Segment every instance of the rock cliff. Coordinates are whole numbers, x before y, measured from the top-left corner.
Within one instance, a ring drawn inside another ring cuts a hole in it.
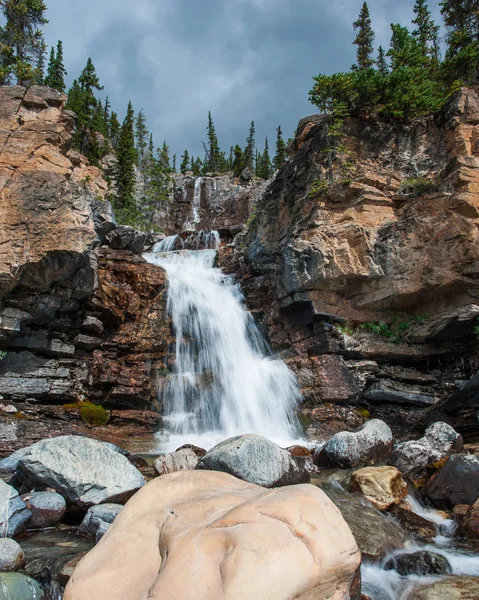
[[[292,146],[293,157],[278,174],[260,200],[248,231],[237,237],[234,258],[224,251],[223,261],[241,276],[250,307],[257,312],[267,327],[274,347],[283,351],[298,374],[306,399],[314,411],[306,416],[318,426],[327,410],[340,420],[336,403],[359,406],[388,420],[401,432],[422,428],[448,395],[477,369],[475,327],[479,313],[479,99],[474,91],[465,89],[457,93],[439,115],[407,125],[356,119],[346,119],[339,144],[333,145],[325,117],[318,115],[301,120]],[[352,427],[357,426],[358,410],[346,411]]]

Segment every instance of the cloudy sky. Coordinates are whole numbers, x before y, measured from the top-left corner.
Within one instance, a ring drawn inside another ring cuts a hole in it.
[[[267,134],[273,144],[276,126],[280,123],[287,138],[292,135],[300,118],[316,111],[307,101],[313,75],[348,69],[355,59],[352,24],[361,8],[362,0],[46,0],[50,22],[44,29],[48,45],[63,39],[69,84],[79,74],[90,55],[115,110],[122,115],[130,98],[136,110],[143,108],[157,144],[166,138],[171,149],[179,155],[187,147],[191,153],[203,155],[202,142],[205,138],[207,114],[211,109],[222,149],[237,143],[244,144],[251,119],[256,121],[258,146]],[[410,23],[414,0],[370,0],[369,4],[378,43],[387,46],[390,38],[389,24],[393,22]],[[437,0],[430,0],[431,9],[438,13]]]

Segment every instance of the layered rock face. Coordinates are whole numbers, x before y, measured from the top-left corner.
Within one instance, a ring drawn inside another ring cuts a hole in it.
[[[313,486],[305,485],[269,490],[239,480],[225,473],[193,471],[184,471],[163,476],[151,482],[131,499],[115,520],[97,546],[78,565],[65,591],[65,600],[103,599],[132,600],[143,598],[157,598],[211,600],[222,597],[234,600],[309,598],[340,600],[348,598],[359,599],[360,592],[351,588],[361,559],[354,538],[338,510],[323,492]]]
[[[397,425],[397,431],[425,426],[424,415],[454,391],[455,381],[469,378],[474,370],[473,356],[477,343],[474,330],[479,313],[479,143],[479,99],[474,91],[465,89],[455,95],[440,115],[408,125],[353,119],[346,120],[339,144],[334,151],[325,116],[315,116],[301,120],[293,145],[294,157],[284,166],[259,202],[256,215],[248,231],[237,238],[234,269],[242,275],[248,302],[262,317],[276,349],[289,349],[289,362],[297,373],[306,399],[314,408],[318,403],[353,404],[361,398],[375,415]],[[314,427],[315,414],[307,415]],[[479,435],[477,427],[471,437]]]
[[[78,402],[87,399],[108,409],[111,427],[129,425],[133,431],[143,428],[154,431],[158,424],[158,414],[144,410],[158,410],[155,378],[163,375],[166,351],[171,338],[166,312],[166,275],[161,269],[147,264],[140,256],[146,237],[126,227],[117,227],[107,197],[108,187],[99,170],[71,148],[74,114],[64,109],[66,96],[47,87],[2,87],[0,91],[0,326],[0,402],[10,411],[2,414],[0,452],[8,452],[54,433],[84,433]],[[106,429],[98,435],[108,436]]]

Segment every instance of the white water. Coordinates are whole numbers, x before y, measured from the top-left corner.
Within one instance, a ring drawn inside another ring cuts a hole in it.
[[[200,221],[200,209],[201,193],[201,189],[203,182],[203,177],[198,177],[195,181],[191,215],[189,220],[183,225],[184,230],[188,231],[193,229],[195,231],[196,226]]]
[[[289,445],[300,437],[300,430],[295,415],[295,409],[300,396],[295,378],[283,361],[273,358],[252,317],[245,309],[242,293],[231,277],[214,266],[217,254],[215,249],[145,254],[147,260],[164,268],[168,274],[168,310],[171,315],[176,336],[175,363],[163,391],[164,417],[170,437],[162,449],[168,451],[188,442],[208,448],[225,439],[240,434],[257,433],[275,441],[281,445]],[[219,241],[217,233],[200,232],[196,240],[206,248]],[[154,248],[158,251],[173,246],[179,242],[166,239]],[[195,248],[194,237],[184,242]]]

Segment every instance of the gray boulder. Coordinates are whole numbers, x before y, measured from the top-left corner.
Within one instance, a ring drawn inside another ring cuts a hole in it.
[[[175,452],[162,455],[155,460],[154,467],[158,474],[162,475],[183,470],[194,470],[199,462],[199,458],[198,457],[192,448],[182,448]]]
[[[395,466],[405,475],[411,477],[419,477],[425,474],[427,466],[445,458],[452,453],[463,451],[463,441],[461,436],[448,424],[441,422],[437,422],[428,428],[425,433],[423,438],[417,440],[404,442],[397,445],[393,452],[390,460],[390,464]]]
[[[409,553],[400,553],[393,556],[387,560],[384,566],[384,570],[395,570],[402,576],[415,575],[420,576],[437,575],[452,574],[452,567],[447,559],[443,556],[439,554],[425,550]]]
[[[25,504],[20,498],[18,492],[12,487],[0,479],[0,536],[9,537],[13,537],[23,531],[26,527],[28,522],[31,518],[32,514]]]
[[[18,466],[20,459],[26,454],[29,449],[28,447],[17,450],[9,456],[4,459],[0,460],[0,475],[3,477],[9,476],[13,476]]]
[[[8,572],[6,573],[0,573],[0,582],[1,600],[44,600],[45,594],[43,587],[39,583],[29,576],[19,573]]]
[[[146,483],[143,476],[122,454],[113,450],[109,444],[78,436],[63,436],[41,441],[31,446],[29,450],[20,460],[17,468],[16,475],[20,482],[31,488],[43,489],[54,488],[71,504],[84,508],[107,502],[125,502],[140,488]]]
[[[15,540],[8,538],[0,538],[0,572],[9,571],[15,571],[21,569],[23,565],[25,557],[24,553],[20,545]]]
[[[436,404],[437,398],[432,394],[427,394],[419,387],[411,386],[407,386],[399,382],[386,380],[378,380],[365,392],[365,396],[369,401],[381,403],[385,402],[419,406],[424,407],[430,406]]]
[[[120,504],[109,503],[91,507],[86,514],[79,528],[79,533],[89,537],[92,537],[99,541],[124,506],[120,505]]]
[[[62,518],[66,510],[66,501],[60,494],[52,492],[35,492],[22,495],[21,498],[25,503],[27,507],[32,513],[32,517],[29,523],[29,528],[34,529],[38,529],[50,527],[56,525]]]
[[[388,425],[380,420],[374,419],[367,422],[355,432],[341,432],[333,436],[315,455],[314,459],[316,464],[321,467],[334,468],[350,468],[375,465],[387,462],[391,454],[393,443],[393,435]]]
[[[442,469],[429,480],[422,492],[436,507],[450,509],[459,504],[466,504],[470,505],[474,504],[479,495],[479,456],[467,454],[455,454],[450,457]]]
[[[309,482],[311,474],[300,466],[287,450],[283,449],[273,442],[256,434],[249,434],[229,439],[217,445],[203,456],[198,464],[197,468],[225,472],[245,481],[269,488]]]
[[[136,254],[142,254],[146,240],[146,234],[136,230],[129,226],[118,226],[105,237],[105,244],[114,249],[128,250]]]

